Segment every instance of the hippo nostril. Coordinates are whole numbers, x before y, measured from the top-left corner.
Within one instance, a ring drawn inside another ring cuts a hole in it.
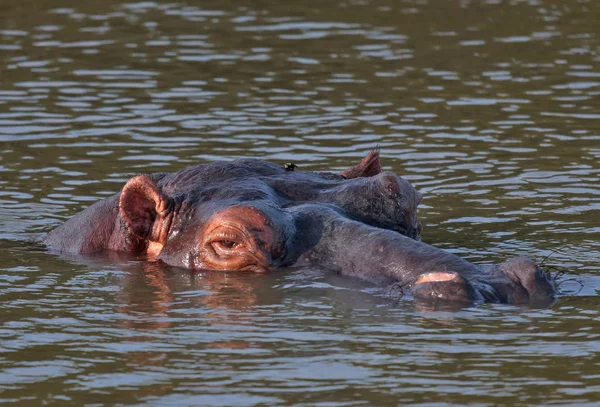
[[[411,228],[410,230],[410,234],[409,236],[414,239],[418,238],[419,237],[419,233],[417,232],[416,228]]]
[[[410,226],[405,229],[404,228],[405,235],[415,240],[420,240],[421,230],[422,232],[422,226],[420,221],[418,221],[415,226]]]
[[[422,223],[419,219],[416,224],[416,232],[419,236],[421,234],[423,229]]]

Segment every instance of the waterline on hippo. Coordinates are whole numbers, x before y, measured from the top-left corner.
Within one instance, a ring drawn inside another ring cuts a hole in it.
[[[146,255],[149,259],[193,270],[216,270],[266,272],[282,267],[293,266],[322,268],[381,284],[397,284],[407,289],[420,301],[468,303],[482,301],[513,304],[524,304],[552,299],[556,293],[555,285],[533,261],[520,256],[497,265],[480,267],[449,253],[420,241],[421,225],[416,212],[422,196],[409,182],[393,173],[381,171],[379,151],[374,149],[358,164],[340,173],[296,171],[293,165],[282,166],[259,160],[218,161],[189,167],[176,172],[136,176],[129,180],[119,193],[94,204],[49,233],[44,242],[50,249],[58,252],[87,254],[109,251]]]

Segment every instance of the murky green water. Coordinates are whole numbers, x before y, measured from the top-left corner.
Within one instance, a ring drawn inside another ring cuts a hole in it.
[[[600,164],[600,3],[594,0],[469,1],[439,0],[262,1],[144,2],[57,0],[2,0],[0,8],[0,405],[300,406],[493,405],[600,405]],[[560,286],[564,295],[548,310],[484,305],[453,312],[429,312],[363,283],[317,270],[284,271],[272,275],[200,274],[161,269],[156,264],[56,257],[31,242],[95,200],[115,193],[133,173],[176,170],[191,164],[237,157],[258,157],[282,163],[292,161],[306,169],[343,169],[377,145],[381,146],[384,166],[409,178],[426,196],[420,212],[425,226],[423,240],[480,263],[496,262],[521,253],[539,261],[556,250],[547,263],[568,271],[569,280]]]

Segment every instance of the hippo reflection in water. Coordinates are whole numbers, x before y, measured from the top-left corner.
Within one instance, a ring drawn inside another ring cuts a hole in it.
[[[454,255],[420,241],[421,224],[417,217],[417,209],[422,197],[409,182],[391,172],[382,172],[378,149],[370,153],[358,164],[340,173],[294,171],[292,167],[251,159],[216,162],[189,167],[177,172],[137,176],[128,181],[118,194],[96,203],[54,230],[44,240],[54,250],[72,253],[91,253],[107,250],[147,255],[150,260],[158,260],[170,265],[195,270],[221,270],[263,272],[286,266],[304,266],[322,268],[382,284],[397,284],[408,289],[418,300],[471,302],[482,301],[519,304],[552,299],[556,292],[554,285],[534,262],[520,256],[497,265],[479,267]]]

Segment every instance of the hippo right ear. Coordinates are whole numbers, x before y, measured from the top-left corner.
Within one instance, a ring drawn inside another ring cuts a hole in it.
[[[380,173],[381,169],[379,149],[375,149],[370,152],[360,163],[341,172],[340,175],[345,178],[349,179],[361,177],[369,177],[374,176]]]
[[[145,240],[162,245],[166,240],[168,229],[167,222],[170,218],[172,207],[173,209],[172,199],[162,193],[156,183],[149,176],[141,175],[133,178],[126,183],[121,192],[119,203],[119,212],[129,231],[136,236]]]

